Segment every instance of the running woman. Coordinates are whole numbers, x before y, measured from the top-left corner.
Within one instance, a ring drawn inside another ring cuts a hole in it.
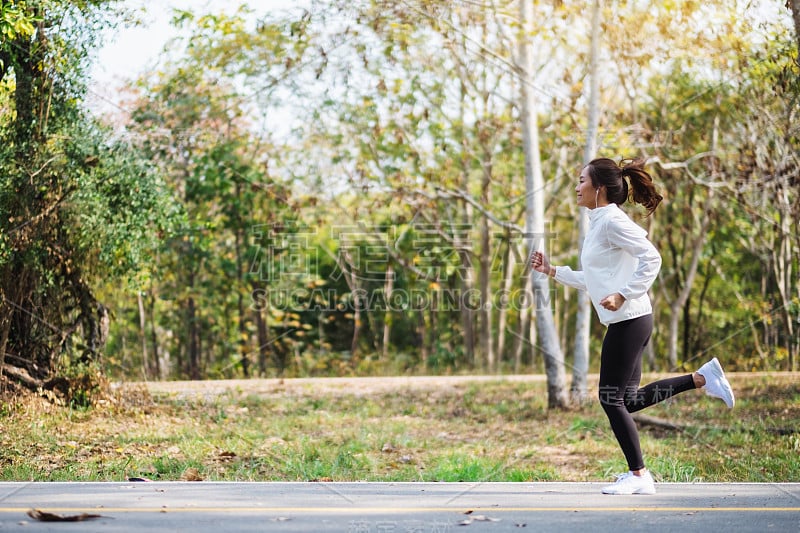
[[[640,158],[621,166],[611,159],[599,158],[592,161],[582,169],[576,189],[578,206],[589,209],[590,228],[585,238],[581,255],[582,271],[573,271],[569,266],[552,266],[542,251],[532,253],[531,265],[534,270],[548,275],[563,284],[588,292],[600,320],[607,328],[602,345],[599,384],[600,401],[627,462],[629,472],[618,477],[616,482],[601,489],[605,494],[655,494],[654,481],[643,460],[637,428],[631,414],[688,390],[704,388],[706,395],[722,399],[730,409],[735,405],[733,392],[717,359],[713,358],[694,373],[657,381],[640,388],[643,351],[650,339],[653,323],[651,302],[647,293],[659,273],[661,262],[660,254],[647,237],[647,232],[628,217],[620,207],[629,198],[645,207],[650,216],[662,200]]]

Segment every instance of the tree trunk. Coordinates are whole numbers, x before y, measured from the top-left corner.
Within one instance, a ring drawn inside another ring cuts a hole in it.
[[[689,298],[698,269],[699,261],[705,245],[710,218],[710,206],[713,196],[713,190],[709,190],[707,200],[699,230],[691,249],[691,262],[687,271],[683,286],[678,295],[670,304],[669,336],[668,341],[668,356],[670,371],[674,371],[679,368],[677,355],[679,343],[679,332],[680,320],[683,315],[683,310]]]
[[[427,339],[427,353],[439,355],[440,351],[438,348],[438,340],[441,334],[437,327],[439,327],[437,317],[439,302],[439,294],[438,289],[431,290],[430,299],[430,304],[428,308]],[[437,275],[436,285],[438,288],[440,280]]]
[[[781,216],[778,241],[772,250],[772,259],[773,271],[780,298],[780,315],[785,328],[785,346],[788,358],[788,370],[793,372],[795,365],[795,343],[794,322],[792,314],[792,302],[793,256],[790,237],[791,233],[789,222],[791,218],[788,213],[789,209],[789,199],[786,191],[782,189],[778,195],[778,202],[780,206]]]
[[[150,377],[150,367],[148,359],[147,347],[146,316],[142,293],[141,291],[137,291],[137,299],[139,314],[140,333],[141,337],[142,361],[142,371],[144,380],[148,380]]]
[[[689,298],[694,280],[698,271],[699,261],[704,249],[707,238],[707,231],[710,221],[714,198],[714,189],[709,187],[703,210],[702,218],[699,225],[699,229],[693,242],[691,251],[692,257],[684,282],[683,286],[675,300],[670,303],[670,314],[668,348],[668,357],[670,370],[674,372],[678,367],[677,353],[679,330],[679,323],[681,316],[681,311],[684,310]],[[716,153],[718,141],[719,116],[715,116],[713,124],[711,152]],[[712,178],[716,179],[718,172],[716,163],[713,159],[711,171]]]
[[[239,337],[238,341],[240,364],[241,364],[243,376],[246,378],[250,377],[250,362],[248,356],[248,345],[247,341],[248,337],[244,301],[244,296],[240,293],[238,296],[238,327]]]
[[[3,370],[5,363],[5,358],[11,323],[11,313],[7,312],[7,303],[5,294],[0,286],[0,299],[2,299],[2,311],[0,311],[0,383],[3,383]]]
[[[160,359],[160,355],[155,314],[155,296],[152,291],[149,294],[147,301],[147,307],[149,311],[150,327],[150,339],[152,351],[153,371],[153,377],[157,379],[162,379],[162,372]]]
[[[353,332],[351,342],[351,353],[352,357],[356,357],[359,350],[360,337],[363,324],[362,313],[362,296],[359,281],[359,276],[356,270],[356,265],[348,251],[344,250],[337,258],[337,262],[344,275],[353,299]]]
[[[589,366],[589,350],[590,330],[592,313],[591,302],[587,291],[578,291],[577,298],[577,306],[572,385],[571,390],[573,401],[584,402],[588,397],[588,389],[587,378]],[[600,7],[599,0],[594,0],[592,10],[592,35],[591,33],[589,103],[586,141],[583,158],[585,165],[595,157],[597,141],[597,131],[599,123],[599,91],[598,68],[600,22]],[[587,210],[579,208],[579,258],[583,247],[583,243],[589,228],[589,223]]]
[[[467,299],[472,293],[475,283],[475,275],[469,243],[462,240],[463,232],[459,230],[456,234],[457,249],[460,261],[459,277],[461,284],[461,300],[460,312],[463,335],[464,360],[473,367],[477,364],[475,353],[475,313],[473,306],[469,305]],[[462,144],[460,156],[461,176],[461,190],[469,191],[469,152],[464,124],[466,123],[466,112],[464,108],[464,101],[468,91],[462,79],[460,86],[460,108],[461,140]],[[472,228],[473,220],[473,206],[467,201],[462,202],[461,223],[463,228]]]
[[[266,319],[265,321],[264,314],[266,310],[256,306],[253,310],[253,316],[256,324],[258,343],[258,367],[260,376],[266,376],[268,363],[269,353],[268,349],[269,343],[269,334]]]
[[[190,379],[195,380],[200,380],[199,353],[200,349],[197,323],[196,308],[194,298],[190,296],[187,301],[187,313],[186,317],[188,342],[188,351],[187,355],[188,373]]]
[[[533,3],[528,0],[520,0],[520,61],[519,70],[522,80],[520,84],[521,92],[520,112],[522,125],[523,146],[525,158],[526,210],[526,238],[529,250],[544,248],[545,238],[544,203],[544,182],[539,151],[538,126],[532,89],[535,85],[532,75],[533,69],[529,38],[532,33]],[[537,330],[544,359],[548,388],[548,406],[552,408],[562,408],[568,406],[569,398],[566,383],[563,353],[559,344],[551,307],[551,296],[549,282],[546,275],[531,271],[536,311]]]
[[[461,323],[463,334],[463,340],[464,358],[467,364],[472,366],[476,366],[475,353],[475,313],[473,307],[468,300],[474,289],[474,269],[472,265],[472,255],[468,248],[468,243],[460,241],[461,237],[458,237],[459,241],[458,250],[458,254],[460,259],[459,276],[461,293],[460,304],[460,311]],[[469,213],[470,207],[465,205],[464,220],[468,220],[472,217]]]
[[[791,9],[793,19],[795,28],[795,35],[798,46],[798,58],[800,58],[800,0],[787,0],[787,5],[789,5]]]
[[[655,343],[650,341],[645,348],[645,358],[648,364],[648,368],[652,371],[655,371],[657,367],[656,358]],[[653,303],[654,311],[653,316],[655,325],[660,322],[659,317],[660,316],[652,287],[648,292],[648,296]]]
[[[512,302],[511,298],[514,264],[514,255],[511,251],[511,242],[510,235],[506,235],[506,249],[503,260],[503,275],[501,296],[503,300],[499,302],[499,311],[496,354],[499,369],[502,363],[504,354],[507,335],[507,327],[509,308]]]
[[[492,314],[490,281],[491,253],[489,222],[484,216],[481,220],[480,238],[481,244],[479,262],[480,266],[479,279],[480,302],[479,313],[479,339],[482,355],[481,366],[491,373],[495,371],[495,360],[493,348]],[[489,205],[488,198],[484,198],[484,205]]]
[[[243,292],[245,288],[244,275],[243,257],[242,249],[245,245],[245,240],[242,229],[243,224],[237,212],[234,231],[235,237],[235,256],[236,262],[237,284],[236,288],[238,295],[238,327],[239,337],[237,343],[243,376],[246,378],[250,377],[250,365],[248,343],[249,336],[247,330],[247,315],[245,309]],[[242,201],[241,197],[242,193],[238,179],[235,183],[235,192],[237,204],[241,205]]]
[[[523,356],[525,349],[528,344],[529,332],[531,328],[531,308],[533,300],[531,280],[531,276],[525,276],[524,285],[524,298],[521,303],[519,325],[514,351],[514,372],[519,374],[522,370],[523,362]]]
[[[353,316],[353,331],[351,343],[351,354],[354,358],[357,356],[362,326],[361,307],[361,301],[359,292],[357,290],[353,292],[353,303],[354,307]]]
[[[420,308],[417,312],[417,337],[419,341],[420,349],[420,357],[423,368],[427,368],[429,364],[429,360],[430,354],[426,340],[427,336],[427,330],[425,322],[425,308]]]
[[[390,354],[389,350],[391,339],[392,318],[391,305],[391,301],[394,285],[395,272],[392,264],[388,264],[385,276],[384,289],[384,295],[385,307],[383,323],[382,348],[382,358],[384,363],[388,362]]]

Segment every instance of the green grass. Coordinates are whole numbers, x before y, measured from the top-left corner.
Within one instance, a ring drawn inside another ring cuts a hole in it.
[[[106,403],[88,409],[57,407],[38,397],[8,400],[0,410],[0,480],[117,481],[140,476],[155,480],[180,480],[193,468],[206,480],[359,481],[602,481],[627,467],[597,402],[562,411],[547,410],[545,383],[518,383],[499,380],[433,390],[354,395],[346,390],[319,393],[311,389],[289,395],[275,392],[260,397],[240,390],[205,399],[190,399],[174,396],[151,397],[142,391],[124,389]],[[733,379],[738,404],[733,411],[699,393],[690,393],[648,410],[646,414],[683,425],[679,431],[642,427],[640,434],[646,462],[658,480],[681,482],[706,481],[775,482],[800,480],[800,381],[796,375],[740,376]]]

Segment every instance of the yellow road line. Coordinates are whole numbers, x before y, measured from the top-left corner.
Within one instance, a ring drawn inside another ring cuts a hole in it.
[[[414,513],[451,512],[463,513],[463,508],[443,507],[276,507],[146,507],[139,508],[129,507],[45,507],[35,507],[44,511],[58,513],[157,513],[319,513],[345,514]],[[473,512],[490,513],[535,512],[666,512],[730,512],[751,513],[800,512],[800,507],[504,507],[479,508],[474,506]],[[0,507],[0,513],[25,513],[33,507]]]

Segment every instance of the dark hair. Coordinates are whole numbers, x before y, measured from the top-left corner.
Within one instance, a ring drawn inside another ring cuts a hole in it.
[[[637,203],[642,205],[647,209],[648,215],[652,214],[663,198],[657,191],[649,174],[644,169],[645,160],[640,158],[628,161],[622,160],[620,164],[608,158],[598,158],[593,160],[586,165],[592,184],[596,188],[605,185],[608,200],[618,205],[623,204],[630,196]],[[630,181],[632,193],[629,193],[629,187],[625,177]]]

